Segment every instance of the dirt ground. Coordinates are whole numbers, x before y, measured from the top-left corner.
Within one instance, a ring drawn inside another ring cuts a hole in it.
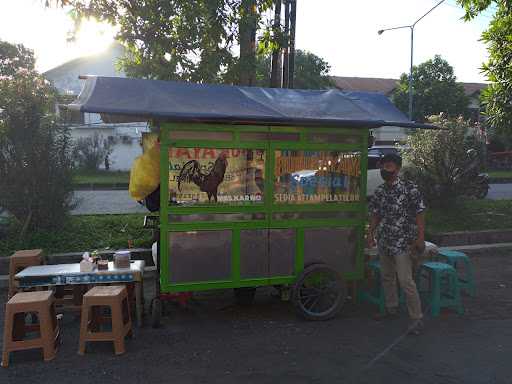
[[[63,340],[55,361],[43,363],[41,351],[11,353],[11,367],[0,370],[0,383],[182,383],[465,383],[512,383],[512,254],[504,250],[483,252],[472,257],[478,283],[477,299],[464,298],[466,313],[461,317],[449,311],[436,318],[426,317],[426,331],[420,336],[408,336],[373,366],[365,370],[366,365],[404,331],[408,322],[404,312],[399,319],[387,322],[377,322],[371,319],[372,306],[347,304],[341,316],[331,321],[316,323],[303,321],[296,317],[290,304],[281,302],[266,290],[259,291],[255,304],[247,308],[234,306],[230,292],[201,295],[189,309],[171,308],[171,314],[164,318],[164,327],[157,329],[147,327],[135,330],[135,338],[127,341],[127,354],[115,357],[111,343],[91,343],[84,357],[77,355],[79,321],[72,315],[65,315],[63,322]],[[5,292],[1,292],[1,305],[5,302]],[[0,322],[3,330],[3,313]]]

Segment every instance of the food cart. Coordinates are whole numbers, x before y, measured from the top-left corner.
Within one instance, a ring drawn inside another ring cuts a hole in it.
[[[384,95],[374,93],[254,88],[134,79],[88,76],[83,90],[76,102],[68,107],[82,112],[99,113],[106,122],[149,121],[160,149],[160,197],[157,295],[152,302],[152,323],[159,323],[162,298],[169,294],[220,289],[234,289],[238,301],[251,301],[256,287],[274,286],[291,292],[291,298],[299,314],[308,319],[323,320],[337,315],[345,300],[347,282],[363,278],[363,259],[366,205],[367,148],[369,129],[385,126],[422,127],[407,120]]]

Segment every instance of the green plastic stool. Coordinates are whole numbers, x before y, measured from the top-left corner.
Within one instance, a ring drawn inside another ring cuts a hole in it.
[[[417,285],[420,292],[431,306],[431,315],[434,317],[439,316],[441,309],[446,307],[453,308],[461,315],[465,312],[461,300],[457,272],[452,266],[446,263],[436,262],[426,262],[421,265],[418,275],[418,280]],[[421,278],[427,278],[430,286],[430,292],[421,291]]]
[[[366,290],[360,289],[358,292],[358,297],[359,301],[363,301],[368,302],[372,304],[377,305],[380,313],[384,314],[386,310],[385,303],[385,297],[384,290],[382,286],[381,273],[381,266],[379,260],[372,260],[368,262],[368,267],[374,279],[375,283],[371,290]],[[403,292],[400,288],[399,293],[399,304],[405,304],[405,297]]]
[[[464,276],[459,276],[459,284],[460,288],[468,293],[471,297],[475,297],[476,293],[476,289],[474,277],[474,273],[472,265],[469,258],[465,253],[457,251],[451,250],[439,250],[439,256],[443,259],[456,270],[458,266],[463,263],[464,265]]]

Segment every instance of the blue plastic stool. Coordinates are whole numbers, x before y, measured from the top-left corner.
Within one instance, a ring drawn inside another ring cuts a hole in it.
[[[386,310],[385,303],[385,297],[384,290],[382,286],[381,271],[381,266],[379,260],[370,260],[367,265],[375,283],[371,290],[366,290],[360,289],[358,292],[358,297],[359,301],[365,301],[377,305],[380,313],[384,314]],[[399,293],[399,304],[405,303],[405,299],[403,291],[400,288]]]
[[[439,316],[441,309],[446,307],[453,308],[460,314],[464,314],[464,309],[461,302],[457,271],[449,264],[438,262],[426,262],[421,265],[418,275],[418,280],[417,285],[420,292],[431,306],[431,315],[434,317]],[[422,277],[428,279],[430,291],[426,292],[421,290],[421,281]]]
[[[462,252],[451,250],[440,250],[439,255],[446,263],[450,265],[456,270],[458,266],[462,263],[464,264],[464,275],[459,277],[459,285],[461,289],[466,291],[470,296],[475,297],[476,293],[476,289],[474,277],[474,273],[472,265],[468,256]]]

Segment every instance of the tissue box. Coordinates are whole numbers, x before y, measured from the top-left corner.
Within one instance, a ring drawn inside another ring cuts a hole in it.
[[[80,263],[80,272],[91,272],[93,271],[95,266],[94,263],[90,262],[86,260],[82,260]]]

